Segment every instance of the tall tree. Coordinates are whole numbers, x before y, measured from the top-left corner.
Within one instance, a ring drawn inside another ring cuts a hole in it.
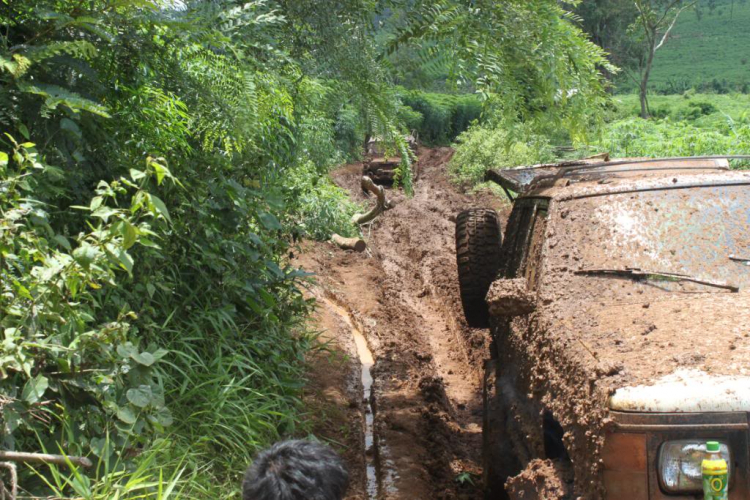
[[[630,29],[634,34],[639,32],[642,49],[637,59],[638,79],[631,75],[638,85],[642,118],[649,118],[648,97],[648,84],[656,52],[665,45],[679,17],[685,10],[694,7],[699,0],[688,1],[684,0],[633,0],[637,13],[637,19]]]
[[[420,44],[425,47],[438,47],[449,51],[450,77],[455,81],[463,78],[473,81],[478,90],[502,119],[527,121],[538,117],[557,122],[572,131],[581,131],[590,124],[590,118],[604,98],[604,80],[599,68],[605,67],[613,69],[602,50],[589,40],[573,22],[575,16],[565,9],[578,3],[553,0],[414,0],[403,3],[407,13],[404,24],[391,44],[393,50],[406,43]]]

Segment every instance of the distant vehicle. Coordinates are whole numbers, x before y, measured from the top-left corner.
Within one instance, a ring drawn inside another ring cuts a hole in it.
[[[730,170],[726,158],[683,159],[606,161],[601,159],[490,172],[488,178],[499,183],[514,201],[503,237],[497,213],[486,209],[470,209],[457,216],[456,238],[460,286],[466,319],[472,326],[489,326],[492,337],[492,360],[486,364],[484,394],[484,482],[488,498],[573,498],[617,500],[702,499],[701,466],[707,440],[717,440],[730,467],[730,500],[748,500],[750,491],[750,172]]]
[[[365,160],[363,163],[363,175],[371,178],[376,184],[385,185],[392,185],[395,177],[395,171],[401,163],[401,156],[392,157],[386,156],[386,145],[381,137],[372,137],[367,143]],[[418,147],[418,141],[414,133],[403,137],[412,153],[416,156]],[[418,176],[418,169],[415,162],[413,169],[415,181]]]

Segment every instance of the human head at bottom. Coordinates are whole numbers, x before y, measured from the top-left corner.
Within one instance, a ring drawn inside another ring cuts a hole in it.
[[[348,473],[339,456],[328,446],[306,440],[290,440],[278,443],[260,453],[246,472],[243,483],[243,500],[342,500],[348,486]]]

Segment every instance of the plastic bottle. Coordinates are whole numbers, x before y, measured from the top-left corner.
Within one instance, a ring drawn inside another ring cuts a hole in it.
[[[702,474],[703,482],[704,500],[728,500],[728,466],[726,460],[723,459],[720,452],[720,443],[713,441],[709,441],[706,445],[706,456],[702,462]]]

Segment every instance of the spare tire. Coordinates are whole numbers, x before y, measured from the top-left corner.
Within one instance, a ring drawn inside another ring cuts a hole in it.
[[[487,328],[489,321],[489,312],[485,298],[490,286],[497,276],[500,265],[500,255],[502,240],[500,223],[496,211],[489,209],[470,209],[460,213],[456,220],[456,250],[460,292],[465,317],[468,324],[473,327],[480,328]]]

